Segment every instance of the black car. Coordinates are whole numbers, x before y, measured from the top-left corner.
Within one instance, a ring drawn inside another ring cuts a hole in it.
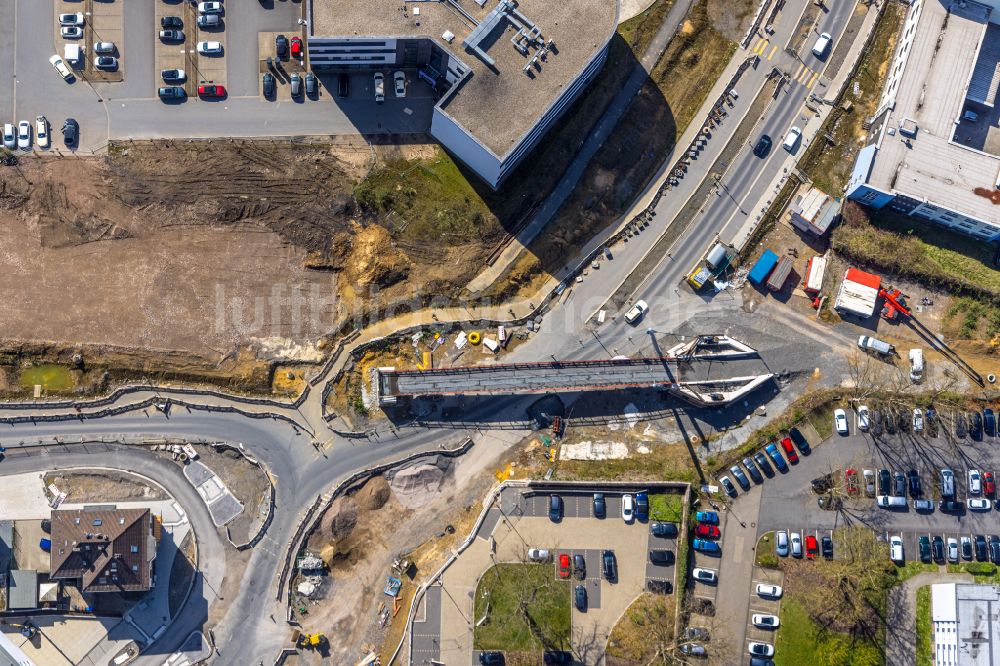
[[[758,484],[763,483],[763,477],[752,460],[748,457],[743,459],[743,465],[745,466],[754,482]]]
[[[558,522],[562,519],[563,505],[561,497],[555,494],[550,495],[549,517],[552,522]]]
[[[942,537],[937,535],[933,537],[932,542],[933,559],[940,563],[944,562],[945,554],[944,543]]]
[[[573,555],[574,575],[577,579],[582,580],[586,579],[586,562],[584,556],[579,553]]]
[[[877,437],[881,435],[883,430],[883,415],[877,410],[872,409],[870,415],[870,430],[873,436]]]
[[[908,479],[910,496],[916,498],[922,494],[922,490],[919,475],[917,471],[911,469],[908,473]]]
[[[481,652],[479,656],[479,663],[483,666],[503,666],[505,663],[505,658],[503,653],[498,651],[489,651],[485,652]]]
[[[993,410],[989,408],[985,408],[983,411],[984,431],[986,435],[993,437],[997,434],[996,419]]]
[[[942,500],[939,504],[939,510],[946,513],[962,513],[964,509],[965,504],[962,502],[954,500]]]
[[[79,124],[74,118],[67,118],[61,130],[64,137],[64,141],[65,145],[70,146],[77,142],[79,133]]]
[[[753,459],[766,476],[770,477],[774,477],[774,471],[762,453],[758,452],[753,455]]]
[[[990,560],[995,564],[1000,564],[1000,538],[996,535],[990,535],[989,540]]]
[[[172,16],[165,16],[161,18],[161,28],[167,29],[174,28],[180,29],[183,28],[183,22],[180,17]]]
[[[287,37],[282,34],[278,34],[275,39],[275,44],[276,54],[279,59],[283,59],[287,57],[288,53],[289,43]]]
[[[578,610],[585,611],[587,607],[587,595],[586,588],[582,585],[576,585],[574,592],[574,602]]]
[[[764,133],[758,140],[753,149],[753,153],[755,156],[763,158],[768,154],[772,146],[772,139]]]
[[[659,565],[670,565],[674,563],[674,555],[673,551],[661,549],[654,549],[649,551],[649,558],[652,563]]]
[[[263,94],[265,98],[270,98],[274,96],[275,92],[275,78],[269,71],[263,74]]]
[[[732,483],[727,477],[721,477],[720,482],[723,487],[728,495],[733,498],[737,497],[737,492],[734,485]]]
[[[593,515],[598,518],[604,518],[606,515],[606,505],[605,498],[603,493],[594,493],[593,498]]]
[[[543,654],[543,662],[548,666],[555,666],[573,664],[574,660],[573,656],[570,652],[564,651],[548,651]]]
[[[669,538],[676,537],[678,533],[678,529],[676,523],[662,522],[653,522],[650,526],[650,531],[653,536],[660,537],[665,537]]]
[[[349,92],[349,76],[345,73],[341,73],[338,78],[338,95],[341,97],[347,97]]]
[[[906,496],[906,478],[902,471],[896,471],[893,475],[893,496]]]
[[[931,553],[930,538],[925,535],[921,535],[918,542],[919,546],[919,554],[921,562],[930,563],[932,558]],[[984,543],[984,550],[985,548],[985,541]]]
[[[789,435],[792,440],[801,453],[808,456],[811,452],[810,447],[806,439],[797,428],[794,427],[789,430]]]
[[[959,438],[964,438],[967,433],[967,426],[966,417],[964,413],[959,412],[956,416],[955,423],[955,436]]]
[[[889,492],[891,476],[889,471],[885,469],[880,469],[878,473],[878,495],[888,495]]]
[[[962,557],[966,560],[971,560],[973,557],[973,548],[971,540],[963,540],[961,543]]]
[[[969,416],[969,433],[972,438],[976,440],[982,439],[983,431],[983,421],[981,413],[977,411],[971,413]]]
[[[602,568],[605,579],[613,583],[617,578],[617,572],[616,559],[613,551],[609,550],[605,550],[602,555]]]
[[[981,562],[989,561],[988,549],[986,540],[983,535],[975,535],[974,539],[976,559]]]
[[[823,557],[828,559],[832,559],[833,555],[833,543],[832,538],[828,535],[824,535],[821,540],[821,549]]]
[[[739,466],[733,465],[730,470],[740,485],[745,491],[750,491],[751,485],[746,475]]]
[[[897,422],[898,430],[902,433],[909,432],[912,425],[912,414],[909,412],[904,410],[897,413]]]

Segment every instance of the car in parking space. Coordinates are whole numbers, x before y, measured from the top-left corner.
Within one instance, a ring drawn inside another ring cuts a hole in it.
[[[994,412],[991,408],[983,408],[983,426],[985,434],[992,437],[997,434],[997,424]]]
[[[895,496],[906,496],[906,477],[902,471],[895,471],[893,474],[893,490],[892,494]]]
[[[868,431],[870,426],[870,413],[867,406],[861,405],[857,411],[857,426],[860,431]]]
[[[63,13],[58,15],[58,19],[60,26],[84,26],[84,15],[81,11],[75,13]]]
[[[777,616],[769,614],[753,614],[751,619],[753,626],[764,629],[777,629],[780,625],[780,621]]]
[[[921,535],[918,540],[919,555],[921,562],[930,563],[932,559],[930,537],[926,535]]]
[[[398,70],[393,73],[394,87],[394,93],[397,98],[404,98],[406,95],[405,76],[404,72]]]
[[[297,73],[293,73],[290,78],[290,93],[293,98],[297,98],[301,96],[302,90],[302,77]]]
[[[163,16],[160,21],[161,28],[167,29],[170,28],[175,28],[179,29],[183,28],[183,22],[181,18],[176,16]]]
[[[197,6],[198,13],[203,15],[210,14],[220,14],[224,11],[222,2],[214,1],[206,1],[202,2],[199,2]]]
[[[614,552],[611,550],[605,550],[602,555],[602,571],[605,579],[611,582],[617,581],[617,573],[616,558]]]
[[[574,591],[574,602],[577,609],[581,611],[585,611],[587,607],[587,593],[586,588],[582,585],[576,585]]]
[[[730,468],[730,471],[734,476],[744,491],[749,491],[751,486],[750,482],[742,470],[738,465],[735,465]]]
[[[679,646],[679,650],[682,654],[690,656],[703,656],[707,655],[707,651],[705,647],[701,645],[693,643],[687,643]]]
[[[945,552],[944,541],[942,537],[936,534],[932,539],[932,551],[934,562],[943,563],[945,559]]]
[[[560,553],[558,559],[558,573],[559,577],[565,579],[570,577],[571,573],[571,564],[569,555],[565,553]]]
[[[768,154],[772,146],[772,139],[766,134],[762,134],[753,148],[753,154],[758,157],[763,158]]]
[[[197,49],[198,53],[206,55],[219,55],[223,53],[223,47],[220,41],[203,41],[198,42]]]
[[[763,483],[763,477],[752,460],[748,457],[745,457],[742,462],[744,466],[755,483],[759,484]]]
[[[941,469],[939,479],[940,493],[943,498],[951,498],[955,496],[955,486],[954,473],[949,469]]]
[[[890,538],[890,559],[897,564],[902,564],[904,561],[903,543],[901,537],[895,535]]]
[[[600,518],[604,518],[606,514],[606,504],[604,494],[599,492],[593,494],[593,500],[592,509],[594,517]]]
[[[762,597],[771,598],[779,598],[783,595],[783,590],[781,586],[774,585],[772,584],[758,583],[755,588],[756,594]]]
[[[823,557],[829,559],[833,559],[833,542],[832,538],[828,535],[824,535],[821,540],[821,549]]]
[[[269,72],[265,72],[263,76],[262,85],[263,96],[268,99],[274,96],[276,88],[274,76]]]
[[[972,539],[968,536],[962,536],[960,539],[961,554],[963,559],[968,560],[973,560],[973,552]]]
[[[989,499],[980,497],[978,498],[971,498],[967,498],[967,506],[970,511],[989,511],[991,508],[991,502]]]
[[[914,408],[912,417],[913,425],[913,430],[916,432],[922,432],[924,429],[924,419],[922,410],[919,408]]]
[[[950,536],[947,540],[948,561],[954,563],[958,562],[959,558],[959,553],[958,540]]]
[[[161,78],[166,82],[184,81],[186,77],[186,72],[182,69],[163,69],[161,72]]]
[[[763,453],[757,452],[751,456],[761,471],[769,478],[774,476],[774,472]]]
[[[890,486],[891,476],[890,472],[886,469],[880,469],[878,473],[878,495],[888,495]]]
[[[777,556],[787,557],[789,553],[789,547],[788,532],[785,530],[779,530],[776,532],[775,543],[775,548]]]
[[[384,76],[382,72],[375,72],[373,76],[375,99],[376,103],[383,103],[385,98],[384,93]]]
[[[818,554],[818,543],[816,537],[813,535],[807,535],[805,539],[805,548],[807,559],[814,559]]]
[[[94,66],[99,69],[108,70],[116,70],[119,65],[118,58],[113,56],[97,56],[94,60]]]
[[[79,131],[79,124],[74,118],[67,118],[62,126],[61,131],[64,137],[64,141],[65,145],[70,146],[74,145],[78,141]]]
[[[542,563],[550,561],[551,557],[551,553],[548,549],[530,548],[527,552],[527,559],[532,562],[538,562]]]
[[[631,523],[635,518],[635,506],[632,494],[627,493],[622,496],[621,515],[622,518],[625,523]]]
[[[225,87],[220,85],[202,85],[198,87],[198,93],[200,97],[209,98],[221,98],[226,97],[227,93]]]
[[[970,469],[968,472],[968,493],[974,495],[978,495],[982,493],[981,477],[980,472],[976,469]]]
[[[308,72],[304,78],[306,95],[312,98],[316,96],[318,92],[318,80],[315,74]]]
[[[562,519],[563,513],[563,504],[561,496],[554,494],[550,494],[549,503],[549,517],[551,522],[558,522]]]
[[[275,37],[275,50],[276,56],[280,59],[286,58],[288,54],[288,40],[286,36],[282,34],[280,34]]]
[[[886,408],[885,413],[884,419],[884,423],[885,429],[888,434],[896,434],[896,418],[895,414],[891,408]]]
[[[586,561],[582,553],[577,553],[573,555],[573,568],[574,577],[580,580],[586,579]]]
[[[988,561],[989,557],[988,548],[986,538],[982,535],[976,534],[973,538],[976,559],[981,562]]]
[[[971,413],[969,420],[969,433],[972,438],[976,440],[981,440],[983,433],[983,420],[980,412],[976,411]]]
[[[784,450],[788,461],[791,464],[798,464],[798,457],[792,444],[792,439],[789,437],[784,437],[781,441],[781,446]]]
[[[990,535],[988,540],[990,555],[990,561],[996,564],[1000,564],[1000,538],[996,535]]]
[[[644,491],[635,493],[635,509],[636,519],[644,522],[648,520],[649,508],[648,493]]]
[[[94,52],[98,54],[110,54],[115,52],[116,48],[114,42],[96,42],[94,45]]]
[[[47,119],[44,116],[40,115],[36,117],[35,126],[35,137],[36,145],[40,148],[47,148],[50,146],[49,127]]]
[[[692,547],[694,550],[708,554],[717,555],[721,554],[721,549],[717,542],[700,539],[693,539],[692,543]]]
[[[755,642],[749,642],[748,649],[749,654],[757,656],[770,657],[774,655],[774,649],[773,645],[766,643],[753,641]]]
[[[650,526],[650,531],[653,536],[658,537],[672,538],[677,536],[678,532],[677,524],[669,522],[652,522]]]
[[[758,657],[752,655],[748,666],[774,666],[774,662],[769,658]]]
[[[870,416],[870,432],[876,436],[881,436],[883,429],[883,417],[880,411],[872,408]]]
[[[962,513],[966,505],[962,502],[954,500],[943,500],[939,502],[939,509],[941,512],[958,514]]]
[[[800,558],[802,557],[802,542],[801,535],[797,532],[790,532],[791,554],[793,557]]]
[[[574,658],[571,652],[565,651],[547,651],[543,653],[543,661],[546,666],[553,666],[570,665],[574,663]]]
[[[672,565],[675,559],[674,554],[672,551],[664,549],[651,549],[649,552],[649,559],[653,564],[662,565]]]
[[[765,451],[772,460],[776,468],[783,473],[788,469],[787,464],[780,452],[779,452],[775,443],[771,442],[765,446]]]
[[[983,477],[983,495],[991,498],[995,497],[995,477],[993,471],[984,471],[982,475]]]
[[[726,492],[730,497],[735,498],[738,494],[735,487],[730,479],[726,476],[722,476],[719,480],[720,484],[722,485]]]
[[[848,468],[845,472],[845,479],[847,492],[852,495],[856,495],[859,491],[859,484],[857,471],[852,468]]]
[[[293,36],[290,41],[290,53],[291,57],[296,58],[301,58],[303,49],[302,46],[302,42],[301,38],[297,36]]]
[[[12,149],[16,147],[17,140],[15,126],[11,123],[5,123],[3,127],[3,144],[5,148]]]
[[[638,300],[631,309],[628,310],[624,316],[626,323],[633,325],[637,323],[649,310],[648,304],[643,300]]]
[[[692,574],[694,579],[701,582],[711,584],[717,583],[718,577],[717,573],[715,570],[704,568],[694,568]]]
[[[910,497],[917,498],[922,494],[922,489],[918,472],[914,469],[910,469],[907,474]]]
[[[811,450],[807,440],[802,434],[796,426],[789,429],[789,436],[801,453],[805,455],[810,455]]]
[[[721,537],[720,529],[716,525],[700,524],[694,527],[694,534],[699,537],[717,539]]]
[[[164,41],[184,41],[184,34],[182,30],[176,29],[164,29],[159,32],[159,38]]]
[[[185,98],[186,94],[185,89],[179,86],[166,86],[158,88],[158,96],[162,99],[166,100],[173,99],[180,99]]]
[[[927,499],[914,499],[913,504],[914,510],[918,512],[933,512],[934,508],[934,504],[933,500]]]
[[[683,636],[685,641],[706,641],[710,639],[710,633],[707,627],[696,627],[690,626],[685,629]]]
[[[32,128],[30,122],[23,120],[18,123],[17,132],[17,147],[22,150],[30,150],[32,137]]]
[[[864,469],[863,472],[865,495],[871,497],[875,496],[876,490],[875,472],[871,469]]]
[[[714,511],[698,511],[695,515],[695,519],[697,522],[711,525],[719,525],[719,515]]]
[[[83,29],[78,26],[61,26],[60,33],[61,37],[65,39],[81,39],[83,36]]]
[[[483,666],[503,666],[505,663],[505,658],[503,652],[497,651],[485,651],[479,653],[479,663]]]
[[[909,432],[912,426],[912,413],[901,410],[897,416],[897,427],[901,433]]]
[[[218,14],[202,14],[197,19],[197,24],[199,28],[206,29],[216,29],[222,26],[222,17]]]
[[[834,410],[834,423],[836,431],[841,435],[845,435],[849,434],[848,423],[846,413],[843,409],[839,409]]]

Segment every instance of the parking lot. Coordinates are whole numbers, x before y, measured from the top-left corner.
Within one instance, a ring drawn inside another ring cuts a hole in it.
[[[67,61],[69,65],[80,75],[93,82],[121,82],[124,78],[126,63],[122,55],[125,49],[124,10],[124,0],[86,0],[82,2],[70,0],[55,0],[56,15],[83,13],[82,37],[64,37],[61,31],[62,27],[57,19],[53,21],[55,52],[61,56],[65,56],[65,45],[79,45],[83,56],[78,62]],[[112,44],[114,48],[104,54],[117,59],[117,65],[109,68],[99,68],[95,66],[95,44],[99,42]],[[66,27],[72,27],[68,21]]]

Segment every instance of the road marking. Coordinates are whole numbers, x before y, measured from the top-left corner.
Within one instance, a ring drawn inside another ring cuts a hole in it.
[[[811,89],[819,75],[818,73],[814,73],[812,77],[806,87]]]
[[[794,80],[798,80],[799,77],[806,68],[806,66],[805,65],[800,63],[799,67],[796,72],[793,78]]]
[[[759,55],[763,53],[769,43],[767,39],[763,38],[760,38],[753,48],[753,53]]]
[[[770,61],[773,57],[778,49],[778,45],[774,45],[771,51],[767,57],[767,60]]]

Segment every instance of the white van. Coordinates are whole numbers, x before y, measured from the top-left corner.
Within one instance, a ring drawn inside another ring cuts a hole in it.
[[[800,128],[793,126],[789,131],[784,139],[783,146],[787,151],[792,152],[795,150],[801,138],[802,133]]]
[[[890,557],[893,562],[902,564],[904,561],[903,540],[898,536],[894,536],[890,538]]]
[[[861,349],[867,351],[871,350],[884,355],[890,355],[894,350],[893,346],[885,342],[874,337],[862,335],[863,336],[859,336],[858,345]]]
[[[909,350],[909,360],[911,364],[910,378],[914,383],[918,383],[922,378],[924,370],[924,362],[921,348],[917,348]]]
[[[822,58],[831,44],[832,36],[828,33],[825,32],[820,35],[812,49],[812,53],[818,58]]]
[[[905,508],[907,505],[906,497],[881,495],[877,497],[877,504],[880,508],[895,509]]]
[[[66,44],[64,47],[64,60],[68,62],[75,67],[81,67],[83,64],[84,51],[80,44]]]

